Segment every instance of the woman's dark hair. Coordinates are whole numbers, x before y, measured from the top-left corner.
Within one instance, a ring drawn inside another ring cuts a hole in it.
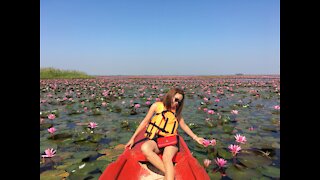
[[[179,121],[181,117],[181,113],[183,108],[184,102],[184,91],[182,89],[178,88],[173,88],[169,90],[166,94],[162,100],[163,103],[166,108],[166,109],[170,110],[171,109],[171,105],[173,97],[178,93],[182,95],[182,101],[178,104],[178,108],[176,110],[176,116],[178,121]]]

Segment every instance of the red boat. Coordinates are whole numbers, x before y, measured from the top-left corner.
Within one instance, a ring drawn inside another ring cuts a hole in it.
[[[135,146],[131,149],[126,148],[122,154],[118,158],[115,162],[109,164],[105,170],[99,178],[99,180],[114,180],[112,179],[121,180],[136,180],[153,179],[151,180],[159,179],[159,180],[164,178],[164,175],[157,169],[149,163],[141,151],[141,145],[146,141],[139,142],[139,140],[144,139],[144,131],[140,132],[135,139]],[[204,168],[200,165],[196,158],[193,157],[187,145],[181,136],[179,136],[180,150],[173,158],[174,167],[175,171],[175,180],[208,180],[210,179]],[[159,154],[160,158],[162,158],[162,154]]]

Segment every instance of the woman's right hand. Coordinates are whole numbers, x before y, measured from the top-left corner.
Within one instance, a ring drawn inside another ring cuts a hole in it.
[[[134,140],[132,139],[131,138],[125,146],[125,148],[129,147],[130,150],[133,144],[134,144]]]

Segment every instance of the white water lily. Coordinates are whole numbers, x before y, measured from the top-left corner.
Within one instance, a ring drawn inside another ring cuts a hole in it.
[[[73,170],[70,172],[75,172],[77,170]]]
[[[85,162],[84,164],[79,166],[79,169],[81,169],[85,166]]]

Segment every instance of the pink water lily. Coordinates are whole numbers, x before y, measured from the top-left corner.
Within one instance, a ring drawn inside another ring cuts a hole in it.
[[[56,150],[53,150],[53,148],[49,149],[51,148],[49,148],[45,150],[45,155],[42,155],[43,159],[45,157],[49,157],[50,158],[54,156],[55,156]]]
[[[88,126],[89,127],[92,129],[96,128],[97,127],[97,123],[93,122],[90,122]]]
[[[48,132],[52,134],[57,131],[56,130],[54,127],[52,127],[48,129]]]
[[[106,102],[101,102],[103,103],[100,105],[105,106],[108,104]]]
[[[209,140],[206,139],[203,141],[203,145],[206,147],[210,145],[213,146],[217,145],[216,144],[216,140],[215,139]]]
[[[215,113],[214,110],[208,110],[207,113],[210,114],[214,114]]]
[[[254,129],[252,126],[248,128],[250,130],[248,131],[253,131]]]
[[[247,141],[245,136],[241,136],[240,134],[236,134],[236,136],[234,136],[236,140],[236,142],[242,143],[243,144]]]
[[[203,164],[204,162],[204,167],[206,168],[210,165],[212,161],[208,159],[204,159]]]
[[[82,109],[86,112],[89,110],[87,109],[89,108],[85,107]]]
[[[50,120],[54,120],[56,118],[55,114],[49,114],[48,117]]]
[[[216,100],[215,98],[215,102],[220,102],[220,99],[217,98]]]
[[[234,145],[232,144],[228,146],[229,150],[231,151],[233,156],[235,156],[238,152],[239,154],[239,152],[241,149],[242,148],[238,145]]]
[[[205,139],[204,141],[203,139],[203,144],[205,147],[209,146],[210,142],[210,141]]]
[[[273,109],[280,110],[280,106],[278,105],[277,105],[273,107],[275,108]]]
[[[146,101],[146,105],[150,105],[152,103],[150,101]]]
[[[141,107],[140,104],[135,104],[134,107],[136,108],[140,108]]]
[[[218,158],[218,156],[215,160],[215,162],[221,169],[221,167],[225,167],[227,162],[227,161],[222,158]]]
[[[237,115],[238,114],[238,110],[233,110],[232,109],[231,114],[233,114]]]
[[[214,139],[210,140],[210,144],[211,146],[215,146],[216,145],[216,141],[217,140]]]

